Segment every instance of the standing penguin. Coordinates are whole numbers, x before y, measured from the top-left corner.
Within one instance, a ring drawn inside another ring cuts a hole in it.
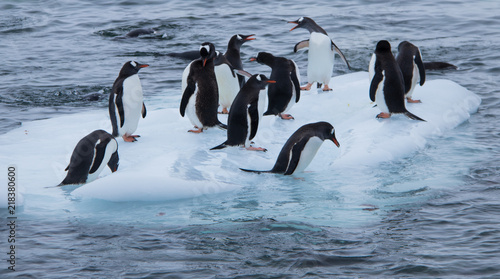
[[[408,117],[415,120],[426,121],[411,113],[406,109],[404,99],[404,92],[405,92],[403,76],[399,67],[391,51],[391,47],[389,41],[383,40],[377,43],[375,51],[370,62],[369,71],[371,79],[370,92],[370,99],[375,102],[382,112],[376,116],[379,118],[389,118],[394,113],[403,113]]]
[[[183,117],[187,115],[192,124],[195,126],[196,130],[189,130],[188,132],[200,133],[205,129],[209,127],[219,126],[221,128],[225,129],[226,125],[222,124],[217,117],[218,99],[219,99],[217,82],[214,67],[214,59],[216,55],[215,48],[212,43],[205,42],[200,47],[200,59],[194,60],[183,73],[182,81],[183,93],[180,106],[180,113]]]
[[[291,136],[287,141],[281,150],[274,166],[270,171],[261,171],[242,169],[243,171],[260,173],[264,172],[269,173],[277,173],[287,175],[289,175],[303,171],[310,163],[325,140],[331,140],[337,147],[341,147],[335,136],[335,129],[329,122],[318,122],[316,123],[307,124],[301,127],[295,132]]]
[[[107,164],[113,173],[117,170],[119,162],[118,149],[118,145],[116,139],[110,134],[103,130],[95,130],[80,140],[74,149],[68,167],[64,170],[68,172],[64,180],[59,185],[59,186],[71,184],[81,184],[95,180]]]
[[[139,135],[133,135],[137,128],[140,116],[145,118],[146,114],[146,108],[143,99],[143,93],[141,84],[138,73],[141,68],[150,66],[146,64],[141,64],[134,61],[128,61],[123,66],[118,76],[113,85],[109,100],[109,112],[113,130],[112,133],[113,137],[122,136],[125,142],[134,142]]]
[[[305,47],[309,47],[308,58],[308,68],[307,72],[308,80],[308,84],[300,89],[309,90],[314,82],[318,82],[318,88],[320,87],[320,83],[324,83],[323,91],[328,91],[332,90],[328,85],[333,74],[334,56],[334,51],[336,51],[347,65],[350,70],[351,68],[344,55],[329,37],[325,30],[315,23],[315,21],[308,17],[302,17],[297,20],[288,22],[290,23],[298,24],[289,31],[291,31],[297,28],[306,28],[310,33],[310,39],[302,41],[296,44],[294,48],[294,52]]]
[[[245,146],[248,150],[265,151],[267,150],[263,148],[258,148],[250,146],[250,141],[255,137],[258,128],[260,115],[258,110],[259,92],[264,89],[269,84],[275,83],[275,80],[269,80],[265,75],[259,74],[254,75],[247,81],[239,92],[231,106],[228,117],[227,140],[220,145],[212,148],[211,150],[220,149],[230,146]]]
[[[299,69],[294,61],[283,57],[278,57],[266,52],[259,52],[257,56],[249,59],[252,61],[256,61],[271,67],[272,71],[269,79],[275,80],[277,82],[268,86],[268,108],[264,115],[277,115],[284,119],[294,119],[290,114],[282,114],[293,106],[293,104],[298,102],[300,98],[300,92]]]
[[[412,94],[418,81],[421,87],[425,82],[425,68],[422,59],[421,53],[418,47],[407,41],[404,41],[399,44],[398,49],[398,54],[396,60],[401,70],[403,76],[405,89],[405,97],[409,103],[420,103],[421,101],[412,99]]]
[[[234,70],[243,70],[243,65],[241,60],[240,49],[243,44],[247,41],[254,40],[253,35],[246,35],[236,34],[231,37],[228,43],[227,50],[224,55],[217,55],[215,62],[215,70],[219,91],[219,102],[222,107],[222,114],[228,114],[228,109],[231,105],[235,97],[245,82],[244,76],[239,75],[235,75]]]

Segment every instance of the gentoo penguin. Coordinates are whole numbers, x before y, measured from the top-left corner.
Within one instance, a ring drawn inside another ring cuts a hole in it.
[[[116,139],[110,134],[103,130],[95,130],[80,140],[74,149],[68,166],[64,171],[68,171],[66,177],[59,185],[59,186],[71,184],[81,184],[95,180],[105,167],[106,163],[113,173],[117,170],[119,162],[118,149],[118,145]]]
[[[306,28],[310,33],[310,39],[302,41],[296,44],[293,51],[296,52],[300,49],[307,47],[309,48],[308,55],[308,67],[307,72],[308,82],[307,86],[300,88],[304,90],[310,90],[312,83],[317,82],[318,84],[322,83],[324,84],[323,91],[330,91],[329,84],[333,72],[334,58],[334,51],[336,51],[347,65],[350,70],[351,68],[344,55],[329,37],[325,30],[315,23],[315,21],[308,17],[302,17],[295,21],[289,21],[289,23],[298,24],[289,31],[291,31],[297,28]]]
[[[259,171],[244,169],[240,169],[244,171],[261,173],[263,172],[272,173],[277,173],[287,175],[289,175],[303,171],[310,163],[325,140],[331,140],[337,147],[341,147],[335,136],[335,129],[329,122],[318,122],[316,123],[307,124],[301,127],[295,132],[291,136],[287,141],[281,150],[274,166],[270,171]]]
[[[379,118],[389,118],[394,113],[403,113],[408,117],[415,120],[426,121],[409,112],[405,107],[404,94],[405,90],[403,76],[399,67],[391,51],[391,47],[388,41],[382,40],[377,43],[375,51],[371,58],[369,71],[371,80],[370,89],[370,99],[375,102],[382,112],[376,116]]]
[[[412,99],[412,93],[418,81],[421,87],[425,82],[425,68],[422,60],[421,53],[418,47],[407,41],[404,41],[399,44],[398,49],[398,54],[396,60],[401,70],[403,77],[405,89],[405,97],[409,103],[420,103],[421,101]]]
[[[200,59],[194,60],[183,73],[182,81],[183,93],[180,106],[180,112],[181,116],[187,116],[196,129],[188,132],[201,133],[205,128],[217,126],[225,129],[226,125],[222,124],[217,118],[218,98],[218,89],[214,67],[214,61],[216,54],[214,44],[205,41],[200,47]]]
[[[134,142],[139,135],[133,135],[137,128],[140,116],[142,115],[142,119],[146,117],[146,108],[143,99],[143,93],[140,79],[139,78],[138,73],[141,68],[150,66],[146,64],[141,64],[134,61],[128,61],[123,66],[118,76],[113,85],[109,100],[109,112],[113,130],[112,135],[115,137],[122,136],[125,142]]]
[[[271,67],[272,71],[271,72],[270,79],[274,80],[277,82],[268,86],[268,110],[262,115],[277,115],[284,119],[294,119],[291,115],[282,113],[290,109],[294,103],[298,102],[300,98],[300,90],[299,69],[294,61],[283,57],[278,57],[266,52],[259,52],[257,56],[249,59],[252,61],[256,61]]]
[[[216,51],[217,55],[215,59],[215,72],[219,93],[219,103],[222,108],[222,113],[227,114],[230,107],[235,97],[238,93],[240,89],[239,79],[237,74],[234,72],[234,68],[224,55]]]
[[[244,70],[242,62],[240,53],[240,49],[243,44],[248,41],[255,40],[255,38],[253,38],[254,34],[248,35],[236,34],[231,37],[228,43],[227,49],[224,55],[234,68],[238,70]],[[245,78],[242,76],[238,76],[240,87],[241,88],[245,82]]]
[[[227,134],[227,140],[222,144],[211,149],[211,150],[220,149],[230,146],[245,146],[248,150],[265,151],[267,149],[254,147],[250,146],[250,140],[252,140],[256,134],[258,128],[260,115],[258,109],[259,94],[261,90],[264,90],[267,85],[275,83],[275,80],[269,80],[265,75],[259,74],[251,76],[239,92],[231,106],[228,117]]]

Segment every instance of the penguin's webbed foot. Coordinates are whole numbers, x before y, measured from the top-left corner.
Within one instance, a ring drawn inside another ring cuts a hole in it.
[[[203,128],[198,128],[196,125],[195,127],[196,129],[187,130],[189,131],[187,132],[196,133],[201,133],[203,132]]]
[[[325,83],[324,87],[323,87],[322,91],[332,91],[332,89],[328,86],[329,85]]]
[[[411,98],[407,98],[407,102],[410,103],[421,103],[421,100],[415,100]]]
[[[227,108],[223,108],[221,112],[219,113],[222,114],[228,114],[229,112]]]
[[[376,116],[377,119],[382,118],[390,118],[391,116],[391,114],[390,113],[382,112]]]
[[[285,114],[279,113],[278,116],[282,119],[287,120],[291,120],[295,118],[293,116],[289,114]]]
[[[311,89],[312,83],[307,83],[307,85],[299,88],[302,90],[309,91]]]
[[[248,150],[255,151],[260,151],[267,152],[267,149],[260,147],[256,147],[250,146],[245,148]]]
[[[123,135],[122,137],[125,142],[134,142],[138,140],[136,138],[141,136],[139,135]]]

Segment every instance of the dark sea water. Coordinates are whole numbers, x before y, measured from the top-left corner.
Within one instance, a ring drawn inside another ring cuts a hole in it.
[[[16,272],[8,271],[5,252],[8,228],[0,226],[0,278],[378,278],[500,278],[500,106],[500,2],[496,1],[307,1],[256,1],[232,3],[220,1],[1,1],[0,2],[0,132],[4,134],[25,122],[106,107],[107,96],[120,67],[125,61],[134,60],[152,65],[141,73],[147,103],[151,109],[178,107],[181,73],[188,62],[166,55],[173,52],[196,50],[203,41],[211,42],[224,51],[228,40],[234,34],[256,34],[256,40],[243,46],[242,55],[245,60],[261,50],[292,58],[305,70],[307,61],[306,53],[293,54],[293,45],[307,37],[306,31],[288,32],[293,25],[286,22],[304,16],[311,17],[326,30],[348,59],[354,71],[365,71],[376,43],[383,38],[395,45],[402,40],[408,40],[419,46],[425,61],[446,61],[458,66],[458,70],[428,71],[428,79],[445,78],[456,82],[483,98],[479,110],[465,123],[441,137],[430,140],[425,149],[401,161],[389,162],[386,170],[374,170],[379,184],[402,185],[425,170],[422,192],[438,183],[452,185],[422,199],[417,193],[404,193],[399,196],[377,190],[369,194],[378,199],[398,199],[389,207],[372,213],[381,217],[364,223],[350,224],[346,213],[344,223],[317,223],[313,211],[308,219],[268,215],[260,208],[259,214],[252,214],[253,210],[263,206],[270,197],[262,198],[250,190],[241,192],[231,204],[233,208],[243,208],[248,215],[224,217],[228,205],[206,207],[208,196],[191,201],[143,203],[96,203],[93,209],[106,218],[66,214],[44,219],[24,216],[17,229],[18,256]],[[154,222],[138,216],[123,216],[123,209],[173,208],[185,206],[183,222]],[[118,39],[134,28],[156,28],[157,33],[134,38]],[[334,75],[350,72],[342,63],[336,63]],[[249,65],[246,69],[251,72],[257,66]]]

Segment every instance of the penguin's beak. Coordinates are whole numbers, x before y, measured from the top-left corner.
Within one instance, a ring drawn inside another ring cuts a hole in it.
[[[331,138],[331,139],[334,144],[338,147],[340,147],[340,145],[335,136],[333,134]]]
[[[265,82],[270,83],[276,83],[276,81],[274,80],[268,80]]]
[[[253,35],[250,35],[244,38],[244,41],[255,40],[256,38],[251,37],[256,35],[255,34],[251,34]]]
[[[256,61],[258,59],[256,57],[252,57],[248,60],[252,61]]]
[[[290,21],[287,23],[292,23],[297,25],[295,26],[291,29],[288,31],[291,31],[297,28],[298,26],[299,28],[299,23],[296,21]]]
[[[203,62],[203,67],[205,67],[207,60],[208,59],[204,59]]]
[[[141,68],[149,67],[149,65],[147,64],[139,64],[138,67]]]

